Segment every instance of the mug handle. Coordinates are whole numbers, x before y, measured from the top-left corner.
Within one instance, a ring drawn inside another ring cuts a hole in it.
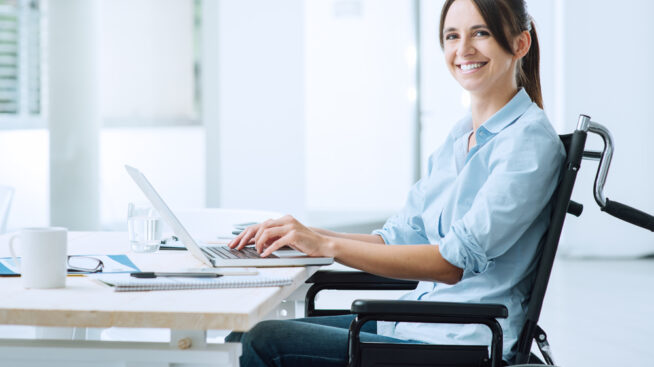
[[[18,265],[18,260],[13,247],[14,240],[20,236],[19,234],[15,234],[10,238],[8,243],[10,252],[13,258],[14,264],[18,269],[19,263]]]

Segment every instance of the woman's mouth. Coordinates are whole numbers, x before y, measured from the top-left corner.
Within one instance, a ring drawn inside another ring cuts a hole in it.
[[[487,62],[477,62],[473,63],[469,63],[463,64],[458,65],[459,69],[464,73],[470,73],[475,71],[487,64]]]

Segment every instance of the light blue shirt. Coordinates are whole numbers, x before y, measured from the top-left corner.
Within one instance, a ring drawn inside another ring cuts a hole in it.
[[[504,360],[511,361],[515,353],[513,349],[523,323],[528,294],[533,280],[538,243],[549,223],[550,207],[548,203],[557,183],[565,153],[562,143],[542,110],[533,102],[524,90],[520,89],[511,101],[479,127],[476,133],[476,144],[468,153],[468,139],[472,131],[471,117],[467,116],[453,128],[443,145],[430,156],[427,174],[412,187],[405,206],[401,211],[388,219],[382,229],[372,232],[382,236],[386,244],[438,244],[442,256],[450,263],[464,270],[462,279],[455,285],[421,281],[415,290],[403,296],[401,299],[479,303],[497,303],[505,305],[510,313],[508,319],[499,319],[504,333]],[[397,338],[417,340],[439,344],[490,344],[491,336],[489,329],[482,325],[427,324],[379,322],[378,334]]]

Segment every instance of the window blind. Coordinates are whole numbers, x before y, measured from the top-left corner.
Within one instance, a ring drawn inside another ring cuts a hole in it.
[[[41,111],[41,29],[40,4],[38,0],[0,0],[0,115],[8,116],[19,116],[38,115]]]

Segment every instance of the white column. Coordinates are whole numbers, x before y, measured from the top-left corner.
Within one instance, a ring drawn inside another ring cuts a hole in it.
[[[98,54],[100,0],[49,1],[48,18],[48,46],[47,60],[49,79],[50,176],[50,224],[65,226],[73,230],[94,230],[98,228],[99,208],[98,192],[99,188],[98,148],[100,124]]]
[[[218,39],[219,29],[219,16],[220,12],[218,0],[204,0],[202,4],[201,54],[201,116],[205,128],[206,144],[206,184],[206,207],[220,207],[220,190],[221,186],[220,161],[220,147],[217,143],[220,139],[219,116],[220,107],[219,84],[220,80],[219,71],[220,56]]]

